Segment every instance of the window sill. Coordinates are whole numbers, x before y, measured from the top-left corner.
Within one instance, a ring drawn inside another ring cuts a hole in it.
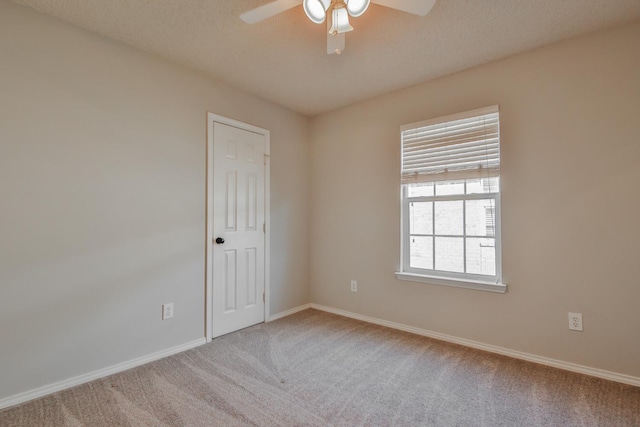
[[[402,280],[425,283],[442,286],[447,286],[492,292],[497,293],[505,293],[507,289],[507,285],[502,283],[497,283],[456,279],[450,279],[439,277],[412,273],[400,272],[395,273],[397,279]]]

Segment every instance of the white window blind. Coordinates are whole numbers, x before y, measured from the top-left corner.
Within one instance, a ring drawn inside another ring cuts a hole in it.
[[[402,127],[402,161],[401,176],[403,184],[499,176],[500,164],[499,119],[498,105],[459,114],[407,125]]]

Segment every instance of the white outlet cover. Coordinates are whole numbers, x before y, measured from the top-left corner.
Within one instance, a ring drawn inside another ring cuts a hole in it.
[[[174,308],[173,303],[169,303],[167,304],[163,304],[162,309],[162,319],[164,320],[173,318],[174,312]]]
[[[353,292],[357,292],[357,282],[356,280],[352,280],[351,283],[351,291]]]
[[[582,313],[573,313],[569,312],[568,314],[569,326],[569,330],[578,331],[583,331],[582,317]]]

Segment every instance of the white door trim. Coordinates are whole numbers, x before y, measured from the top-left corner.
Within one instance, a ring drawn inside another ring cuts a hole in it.
[[[206,230],[205,259],[205,335],[207,343],[212,340],[212,304],[213,282],[212,260],[213,248],[213,199],[210,194],[213,188],[213,127],[215,122],[223,124],[259,134],[265,136],[265,219],[266,228],[265,239],[265,289],[264,319],[269,319],[270,313],[270,163],[269,159],[270,153],[270,131],[268,130],[208,112],[207,117],[206,177]]]

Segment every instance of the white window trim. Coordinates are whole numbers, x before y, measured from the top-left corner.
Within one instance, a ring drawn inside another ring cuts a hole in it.
[[[476,290],[487,291],[497,293],[505,293],[507,290],[507,285],[502,283],[487,282],[471,280],[455,279],[419,274],[404,272],[396,272],[395,274],[397,279],[407,281],[417,282],[441,286],[448,286]]]
[[[409,267],[409,201],[407,195],[407,184],[401,184],[401,245],[400,264],[401,270],[395,273],[397,279],[443,286],[447,286],[486,291],[497,293],[506,293],[507,285],[502,282],[502,247],[501,224],[501,190],[499,189],[497,194],[491,194],[490,198],[495,198],[496,202],[495,240],[496,250],[496,276],[486,276],[466,273],[440,272],[433,270],[433,274],[425,274],[423,269],[417,269]],[[498,108],[496,105],[471,111],[401,126],[401,131],[428,125],[486,113]],[[487,198],[488,194],[479,193],[471,195],[433,196],[428,200],[459,200],[480,199]],[[417,197],[413,197],[411,201],[416,201]],[[503,184],[500,179],[499,187]]]
[[[507,285],[501,282],[502,272],[502,266],[500,202],[500,191],[491,197],[496,199],[496,222],[495,226],[496,256],[496,270],[495,281],[487,280],[486,276],[463,273],[443,272],[442,275],[436,274],[424,274],[422,269],[409,268],[409,211],[408,207],[410,202],[406,194],[407,186],[402,184],[401,219],[401,262],[402,270],[395,273],[397,279],[401,280],[418,282],[442,286],[447,286],[501,293],[506,293]],[[487,198],[487,194],[480,193],[466,196],[467,200]],[[456,195],[437,197],[438,200],[461,200]],[[415,200],[420,198],[411,198]]]

